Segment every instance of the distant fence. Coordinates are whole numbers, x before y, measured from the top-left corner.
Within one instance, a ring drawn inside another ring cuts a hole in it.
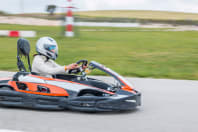
[[[5,30],[0,30],[0,36],[16,37],[36,37],[36,32],[34,31],[19,31]]]
[[[76,21],[75,26],[83,26],[98,27],[138,27],[141,25],[138,23],[117,23],[103,22],[77,22]]]
[[[180,25],[198,25],[198,20],[192,20],[188,19],[184,20],[166,20],[150,19],[144,19],[128,18],[106,18],[100,17],[96,18],[84,17],[77,16],[75,17],[77,22],[104,22],[119,23],[138,23],[142,24],[157,23],[165,24]]]

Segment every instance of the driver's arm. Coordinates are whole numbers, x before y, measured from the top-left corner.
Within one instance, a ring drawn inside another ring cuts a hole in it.
[[[67,74],[67,70],[68,71],[65,66],[61,66],[57,64],[56,65],[52,62],[51,61],[47,63],[42,57],[38,56],[37,55],[34,59],[32,67],[33,72],[39,73],[42,74],[50,75],[61,74]]]
[[[32,67],[32,71],[38,73],[48,75],[63,74],[68,74],[68,71],[72,69],[78,68],[78,65],[76,64],[71,64],[67,66],[63,66],[59,65],[55,62],[52,60],[50,60],[46,61],[46,58],[43,56],[35,56],[34,60],[33,61]]]
[[[74,63],[66,66],[65,65],[64,68],[66,73],[68,74],[71,69],[75,69],[79,68],[78,64]],[[61,68],[64,66],[62,66],[58,64],[54,61],[50,60],[50,64],[51,63],[53,67],[56,67],[59,68],[57,67]]]

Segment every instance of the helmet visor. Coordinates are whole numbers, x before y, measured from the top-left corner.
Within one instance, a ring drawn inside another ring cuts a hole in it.
[[[44,48],[49,51],[52,52],[56,52],[56,45],[54,45],[44,44]]]

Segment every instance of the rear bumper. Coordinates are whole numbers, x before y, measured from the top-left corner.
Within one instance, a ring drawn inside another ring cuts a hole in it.
[[[36,109],[53,110],[61,110],[65,109],[64,104],[65,106],[65,102],[67,102],[67,98],[66,97],[62,97],[46,96],[40,95],[30,94],[19,92],[14,91],[10,90],[1,90],[0,93],[0,106],[13,107],[20,107]]]

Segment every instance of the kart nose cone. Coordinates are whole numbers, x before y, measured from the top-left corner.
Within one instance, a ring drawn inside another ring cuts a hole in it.
[[[116,111],[131,110],[136,108],[136,107],[141,105],[141,95],[139,92],[138,94],[134,94],[133,96],[126,97],[118,99],[113,99],[113,98],[110,100],[102,102],[98,102],[97,104],[97,108],[103,109],[118,110]]]

